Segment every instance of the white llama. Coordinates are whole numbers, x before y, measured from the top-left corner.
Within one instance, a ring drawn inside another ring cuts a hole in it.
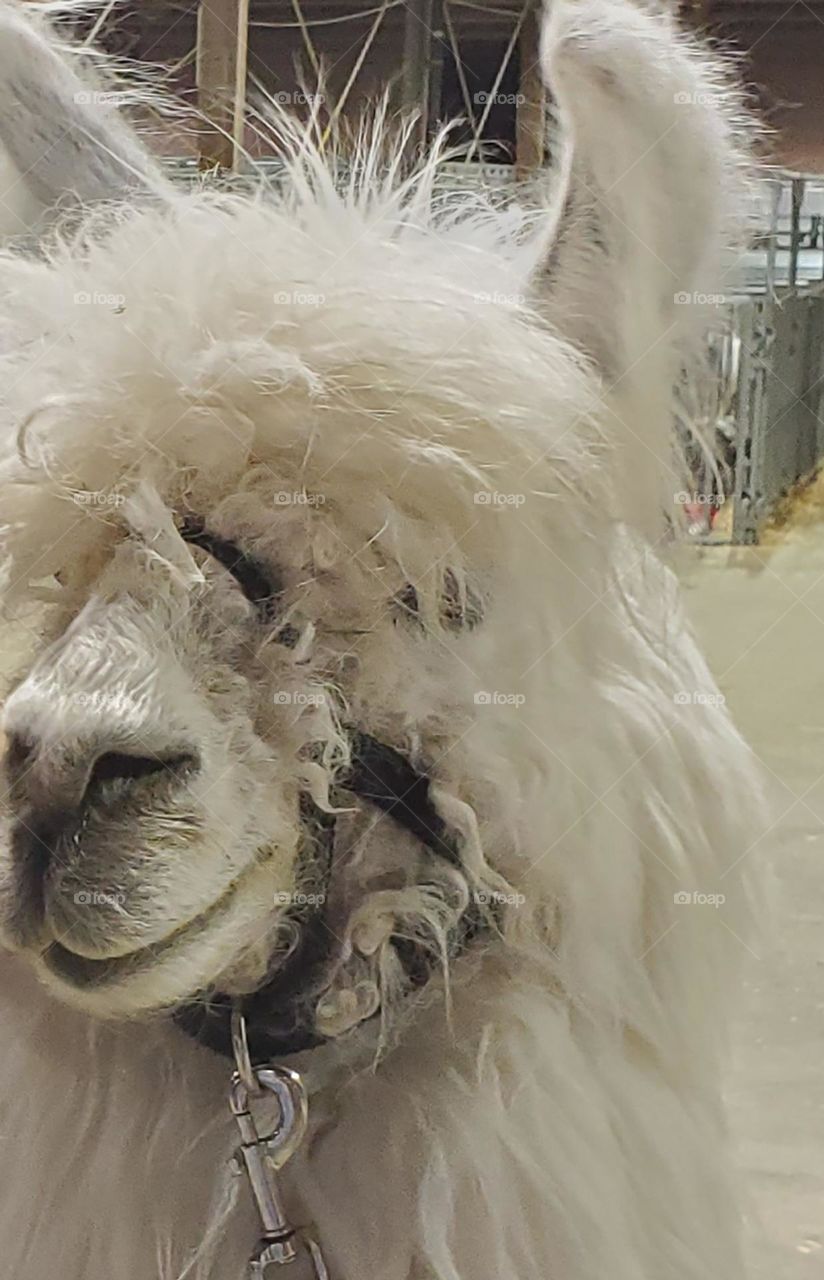
[[[313,1224],[334,1280],[737,1280],[744,1274],[719,1083],[724,1033],[747,914],[742,874],[759,831],[757,782],[680,610],[676,585],[657,555],[662,491],[681,488],[668,467],[672,385],[700,326],[681,296],[718,289],[721,256],[742,200],[746,131],[719,67],[659,8],[626,0],[552,0],[545,23],[543,67],[558,109],[554,186],[545,211],[496,211],[473,199],[443,200],[436,157],[407,179],[376,132],[366,135],[342,187],[301,133],[275,123],[292,158],[288,182],[258,194],[169,190],[111,105],[81,90],[83,70],[29,11],[0,3],[0,132],[39,233],[0,256],[0,389],[4,599],[28,629],[30,653],[5,704],[0,1081],[0,1259],[9,1280],[233,1280],[244,1272],[258,1232],[251,1199],[227,1165],[237,1137],[226,1104],[228,1006],[241,1003],[256,1057],[276,1056],[301,1070],[311,1092],[311,1134],[283,1175],[294,1220]]]

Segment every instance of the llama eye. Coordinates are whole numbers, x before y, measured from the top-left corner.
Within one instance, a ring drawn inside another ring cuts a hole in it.
[[[201,521],[195,518],[186,518],[179,524],[178,529],[184,541],[200,548],[221,564],[233,577],[247,598],[267,621],[276,616],[278,599],[282,591],[282,586],[273,580],[271,575],[260,561],[232,542],[210,532]]]

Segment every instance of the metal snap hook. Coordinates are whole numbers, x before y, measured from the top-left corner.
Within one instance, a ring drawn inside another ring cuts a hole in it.
[[[239,1128],[241,1141],[238,1153],[238,1166],[246,1173],[263,1228],[262,1238],[249,1264],[249,1280],[267,1280],[272,1267],[292,1263],[298,1258],[298,1245],[310,1262],[315,1280],[330,1280],[319,1245],[311,1237],[299,1235],[289,1221],[276,1180],[276,1174],[296,1152],[304,1138],[308,1125],[308,1105],[305,1087],[299,1075],[291,1069],[279,1066],[253,1067],[249,1055],[245,1021],[239,1010],[234,1010],[232,1021],[232,1036],[237,1068],[230,1085],[229,1104]],[[252,1110],[253,1102],[259,1104],[266,1094],[272,1094],[278,1105],[278,1117],[273,1131],[261,1133]]]

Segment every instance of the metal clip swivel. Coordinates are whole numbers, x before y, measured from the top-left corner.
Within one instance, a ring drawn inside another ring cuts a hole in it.
[[[249,1265],[249,1280],[271,1280],[273,1268],[293,1263],[303,1254],[310,1261],[313,1280],[330,1280],[321,1251],[315,1241],[301,1233],[289,1222],[275,1176],[296,1151],[307,1133],[308,1107],[305,1089],[299,1075],[288,1068],[276,1066],[252,1067],[249,1057],[244,1019],[240,1013],[233,1015],[233,1039],[237,1069],[231,1080],[229,1104],[239,1128],[241,1141],[238,1153],[238,1167],[246,1173],[262,1224],[262,1237]],[[253,1101],[259,1102],[271,1094],[278,1104],[279,1116],[273,1131],[261,1135],[252,1109]]]

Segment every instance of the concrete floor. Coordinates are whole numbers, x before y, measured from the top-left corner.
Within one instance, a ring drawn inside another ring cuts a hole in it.
[[[752,1280],[810,1280],[824,1277],[824,521],[816,518],[794,528],[775,546],[750,549],[697,548],[686,551],[682,574],[689,609],[715,673],[738,724],[765,765],[776,799],[776,824],[764,844],[773,868],[771,931],[757,941],[735,1034],[735,1070],[730,1090],[733,1123],[752,1197]]]

